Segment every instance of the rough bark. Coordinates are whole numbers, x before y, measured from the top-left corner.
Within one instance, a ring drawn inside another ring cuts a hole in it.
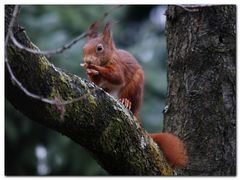
[[[189,7],[185,8],[178,6],[169,6],[167,10],[167,24],[166,28],[168,51],[168,83],[167,102],[168,110],[165,115],[164,124],[165,131],[171,131],[176,133],[185,141],[189,154],[189,158],[190,162],[187,168],[178,173],[185,175],[236,175],[236,6],[232,5],[222,5],[224,6]]]
[[[20,111],[33,120],[47,127],[57,131],[67,136],[77,143],[86,148],[96,159],[103,168],[111,174],[126,175],[172,175],[173,171],[170,166],[166,163],[165,159],[157,146],[138,123],[134,119],[133,115],[126,110],[120,103],[102,90],[90,83],[73,74],[67,73],[60,69],[49,63],[45,56],[30,53],[24,50],[20,50],[10,42],[7,47],[7,57],[10,65],[15,75],[29,91],[46,98],[64,100],[70,100],[82,96],[83,98],[78,101],[65,106],[64,119],[61,119],[61,112],[58,106],[48,104],[32,98],[28,96],[13,83],[7,69],[5,67],[5,86],[6,98]],[[36,45],[33,45],[22,29],[18,29],[16,24],[14,30],[14,34],[17,40],[27,47],[36,49]],[[12,15],[13,6],[5,6],[5,26],[7,29]]]

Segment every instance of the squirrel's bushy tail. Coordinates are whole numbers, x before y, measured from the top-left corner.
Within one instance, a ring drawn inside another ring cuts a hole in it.
[[[175,167],[184,167],[186,166],[188,162],[188,158],[186,150],[183,143],[179,138],[174,135],[170,133],[159,133],[155,134],[149,134],[158,145],[163,152],[170,165],[174,166]]]

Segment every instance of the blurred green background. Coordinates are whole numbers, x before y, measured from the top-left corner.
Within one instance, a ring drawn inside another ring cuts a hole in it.
[[[66,137],[58,133],[44,127],[30,120],[13,107],[6,99],[5,102],[5,175],[108,175],[106,171],[101,168],[89,153]],[[110,20],[118,21],[113,28],[113,36],[116,46],[132,53],[139,61],[145,72],[145,91],[143,105],[141,112],[141,120],[145,129],[149,132],[158,132],[162,130],[162,110],[164,109],[167,86],[166,73],[166,42],[164,34],[165,17],[164,14],[167,6],[139,5],[130,6],[128,5],[112,10],[104,21],[104,23]],[[90,24],[102,17],[104,13],[109,11],[114,6],[102,5],[76,5],[72,6],[60,5],[41,5],[33,6],[25,5],[21,7],[21,12],[18,19],[20,25],[24,27],[31,40],[42,50],[55,49],[87,30]],[[82,48],[86,40],[84,38],[71,48],[63,53],[50,58],[51,62],[67,71],[78,75],[81,77],[86,78],[85,70],[78,65],[82,62]]]

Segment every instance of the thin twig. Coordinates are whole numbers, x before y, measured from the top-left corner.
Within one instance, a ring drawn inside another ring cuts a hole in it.
[[[64,106],[78,101],[84,98],[90,93],[94,92],[95,90],[95,89],[88,91],[88,93],[76,98],[69,100],[64,101],[57,99],[51,99],[42,97],[33,93],[32,93],[25,88],[21,82],[17,79],[12,70],[9,64],[7,59],[5,59],[6,64],[11,77],[12,81],[17,84],[20,89],[28,96],[34,99],[36,99],[46,103],[59,106],[59,105],[63,105]]]
[[[27,51],[34,54],[39,54],[44,55],[49,57],[51,55],[62,53],[66,50],[69,49],[75,44],[79,41],[87,36],[88,34],[85,32],[80,35],[72,40],[68,43],[59,48],[53,50],[49,50],[41,51],[43,50],[29,48],[25,46],[18,41],[17,40],[14,36],[13,32],[12,31],[8,31],[10,32],[10,37],[13,42],[19,49]],[[105,12],[99,20],[99,24],[100,23],[110,14],[116,9],[122,7],[122,5],[116,5],[118,6],[114,6],[111,8],[106,12]]]
[[[31,97],[34,99],[41,100],[41,101],[49,104],[58,105],[65,105],[78,101],[84,97],[82,96],[71,100],[65,101],[60,101],[55,99],[51,99],[45,98],[30,92],[25,88],[21,82],[17,79],[12,70],[8,61],[7,56],[7,52],[6,48],[8,43],[10,34],[12,31],[16,18],[16,16],[19,10],[19,6],[17,4],[14,9],[14,10],[11,21],[10,20],[7,36],[6,34],[5,47],[5,62],[9,73],[12,81],[17,84],[17,85],[26,95]]]
[[[12,70],[8,61],[7,56],[7,46],[9,41],[9,37],[10,37],[13,43],[20,49],[26,50],[27,51],[31,53],[38,54],[47,55],[61,53],[65,50],[70,48],[80,40],[87,36],[87,32],[80,35],[74,39],[70,42],[66,44],[62,47],[55,50],[45,51],[36,50],[31,48],[26,47],[17,41],[12,31],[17,15],[19,11],[19,7],[17,4],[14,8],[14,12],[13,13],[12,18],[9,24],[8,30],[5,41],[5,62],[12,81],[28,96],[34,99],[39,100],[45,103],[53,105],[57,105],[56,106],[60,112],[60,119],[63,120],[65,111],[65,106],[72,103],[76,102],[84,98],[90,93],[91,93],[96,90],[95,89],[88,91],[88,93],[76,98],[70,100],[64,101],[57,99],[59,98],[51,99],[42,97],[31,92],[26,89],[21,82],[17,79]],[[110,14],[108,13],[121,6],[118,6],[111,9],[108,12],[104,13],[103,17],[100,19],[100,23],[104,18]]]
[[[7,50],[6,50],[8,42],[9,42],[10,33],[12,32],[13,26],[15,22],[16,16],[18,12],[19,8],[20,7],[16,5],[14,9],[14,10],[11,21],[10,20],[8,31],[6,36],[5,45],[5,60],[6,66],[10,75],[12,81],[28,96],[34,99],[36,99],[48,104],[55,105],[58,107],[60,106],[64,106],[71,103],[76,102],[84,98],[88,94],[85,94],[77,98],[65,101],[61,101],[58,99],[51,99],[42,97],[31,92],[26,89],[21,82],[17,79],[12,70],[8,61],[7,56]],[[88,92],[91,93],[91,91]]]
[[[56,104],[56,100],[52,100],[45,98],[39,96],[35,94],[28,91],[16,77],[13,72],[8,62],[7,58],[5,58],[6,65],[9,73],[11,77],[11,79],[24,93],[28,96],[33,98],[34,99],[41,100],[43,102],[50,104]]]
[[[12,13],[12,18],[9,24],[7,33],[5,41],[5,49],[7,45],[9,40],[10,32],[12,32],[13,26],[15,22],[17,15],[19,11],[19,7],[17,4],[14,8],[13,15]]]
[[[8,43],[10,34],[12,31],[16,18],[17,14],[19,10],[19,6],[17,5],[15,5],[13,13],[12,18],[9,24],[8,31],[6,36],[5,45],[5,62],[12,81],[17,84],[20,89],[27,95],[35,99],[38,99],[44,102],[49,104],[53,104],[55,103],[54,100],[46,99],[48,98],[43,98],[35,94],[28,91],[16,77],[13,72],[9,64],[7,57],[7,50],[6,50]]]
[[[105,12],[99,20],[99,22],[101,22],[110,14],[115,10],[125,5],[117,5],[115,6],[114,6],[111,8],[106,12]]]
[[[10,33],[10,37],[14,44],[15,45],[19,48],[19,49],[27,51],[34,54],[39,54],[44,55],[49,57],[50,55],[57,54],[61,53],[67,49],[69,49],[80,40],[87,36],[87,33],[84,33],[73,39],[73,40],[59,48],[54,50],[50,50],[42,51],[38,49],[35,49],[29,48],[23,45],[18,41],[17,40],[14,36],[13,32],[11,31]]]

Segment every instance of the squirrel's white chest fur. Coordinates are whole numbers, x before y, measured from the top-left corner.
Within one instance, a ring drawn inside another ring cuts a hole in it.
[[[115,85],[111,83],[110,82],[105,80],[101,80],[99,84],[97,85],[107,91],[108,93],[118,99],[120,95],[120,92],[123,86],[124,85]]]

